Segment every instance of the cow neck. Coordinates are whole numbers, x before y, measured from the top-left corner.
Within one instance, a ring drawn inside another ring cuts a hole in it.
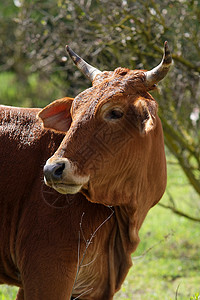
[[[138,228],[138,220],[136,212],[136,207],[130,206],[131,205],[126,205],[124,206],[119,206],[115,207],[115,213],[119,232],[123,247],[125,249],[126,253],[132,253],[136,248],[139,242],[138,233],[137,226]]]
[[[135,251],[139,243],[138,228],[138,223],[136,204],[131,205],[117,206],[113,207],[115,212],[116,222],[111,234],[109,248],[109,260],[110,278],[110,282],[111,294],[119,290],[132,264],[131,254]]]

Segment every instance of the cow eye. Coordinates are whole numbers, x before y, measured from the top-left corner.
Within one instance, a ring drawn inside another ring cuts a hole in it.
[[[122,118],[124,114],[122,110],[119,108],[114,108],[112,109],[108,112],[106,113],[105,118],[105,119],[110,120],[115,120],[120,119]]]

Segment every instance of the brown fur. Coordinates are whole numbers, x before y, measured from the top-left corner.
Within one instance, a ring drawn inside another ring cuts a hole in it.
[[[157,114],[157,103],[147,92],[143,84],[143,72],[134,72],[127,69],[118,68],[114,73],[108,72],[98,75],[91,88],[78,95],[73,102],[68,98],[56,101],[43,110],[1,107],[1,138],[0,219],[0,282],[20,286],[17,300],[67,300],[72,296],[84,300],[111,300],[121,285],[131,265],[131,254],[136,248],[139,242],[138,232],[149,209],[158,202],[164,191],[166,183],[166,170],[162,127]],[[78,174],[90,175],[89,183],[77,195],[61,195],[44,185],[42,178],[42,167],[50,156],[53,161],[66,157],[76,165]],[[106,104],[123,106],[126,116],[120,123],[102,122],[102,107]],[[44,130],[36,116],[38,112],[45,126],[54,130]],[[65,136],[55,131],[66,132]],[[66,128],[62,127],[66,118]]]

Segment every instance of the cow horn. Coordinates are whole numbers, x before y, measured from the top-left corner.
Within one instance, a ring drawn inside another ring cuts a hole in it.
[[[163,58],[160,64],[156,67],[149,71],[147,71],[145,72],[146,78],[146,85],[149,87],[151,87],[157,83],[165,77],[169,70],[172,63],[172,59],[170,51],[168,45],[167,41],[165,41],[164,46],[164,53]]]
[[[90,65],[86,62],[80,57],[67,45],[66,46],[66,50],[73,61],[78,68],[86,77],[92,81],[93,81],[96,75],[102,73],[101,71]]]

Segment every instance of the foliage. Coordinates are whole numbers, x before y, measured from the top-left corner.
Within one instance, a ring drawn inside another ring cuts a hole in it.
[[[200,298],[200,294],[198,293],[196,293],[195,296],[190,298],[190,300],[199,300]]]
[[[0,300],[14,300],[16,297],[16,295],[18,288],[14,287],[11,288],[11,287],[4,285],[2,286],[0,286]]]
[[[10,72],[2,72],[0,75],[0,94],[1,104],[6,105],[20,106],[33,107],[42,107],[46,105],[47,101],[50,102],[54,100],[58,97],[63,96],[56,84],[59,81],[55,75],[52,79],[52,81],[47,80],[46,78],[42,76],[38,73],[35,73],[28,75],[25,82],[18,79],[16,73]]]

